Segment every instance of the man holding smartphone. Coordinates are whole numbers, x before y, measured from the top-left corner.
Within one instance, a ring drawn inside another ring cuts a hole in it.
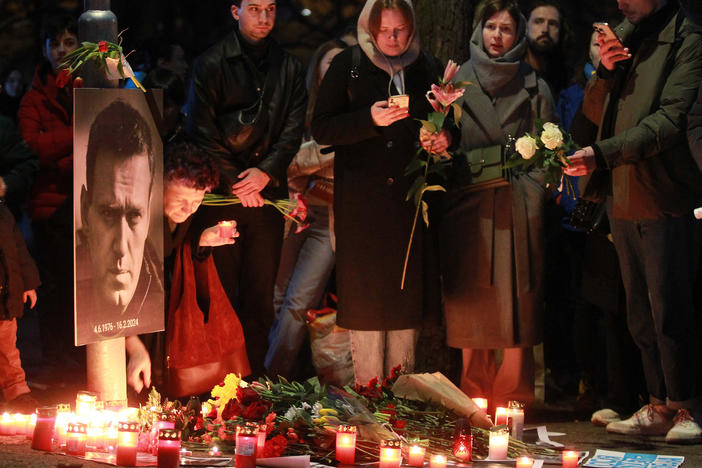
[[[702,202],[702,175],[691,156],[686,137],[687,114],[695,100],[702,75],[702,34],[678,10],[677,2],[670,0],[618,0],[619,7],[626,19],[615,31],[619,39],[600,39],[601,64],[596,77],[588,85],[583,108],[589,119],[600,124],[597,143],[579,151],[569,158],[572,165],[565,171],[571,175],[586,175],[598,169],[611,173],[610,185],[601,188],[607,194],[607,209],[625,287],[629,328],[640,352],[651,402],[628,419],[609,423],[608,432],[638,435],[666,435],[666,441],[672,443],[702,443],[700,403],[702,393],[699,376],[701,369],[699,321],[693,298],[693,287],[699,265],[702,226],[693,219],[692,210]]]

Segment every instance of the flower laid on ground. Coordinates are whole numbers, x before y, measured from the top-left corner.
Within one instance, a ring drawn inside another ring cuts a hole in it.
[[[428,179],[435,175],[444,178],[451,155],[446,149],[436,153],[430,146],[426,151],[423,145],[411,160],[405,170],[405,176],[417,175],[408,192],[406,200],[413,199],[416,208],[406,253],[401,281],[401,289],[404,289],[405,277],[417,222],[420,210],[425,224],[429,225],[428,204],[423,199],[425,192],[446,191],[440,184],[428,183]],[[430,113],[426,120],[420,120],[422,125],[419,132],[420,142],[425,142],[437,137],[444,128],[451,111],[453,111],[453,118],[452,122],[458,125],[461,117],[462,109],[455,101],[463,95],[470,82],[454,82],[453,79],[461,67],[449,59],[443,75],[439,80],[439,84],[432,84],[425,96],[435,111]]]
[[[308,204],[303,194],[295,193],[291,199],[280,199],[274,200],[264,199],[265,204],[273,206],[287,219],[293,222],[297,225],[296,234],[309,227],[309,223],[305,223],[307,216]],[[240,204],[241,200],[235,195],[223,195],[206,193],[202,205],[213,206],[223,206],[236,204]]]
[[[524,171],[534,168],[545,170],[545,181],[547,186],[559,187],[563,183],[568,194],[574,197],[574,192],[570,177],[563,175],[563,169],[570,164],[566,156],[579,149],[578,145],[574,142],[571,136],[560,127],[554,123],[537,120],[536,124],[537,128],[536,135],[526,134],[517,139],[515,143],[515,152],[504,165],[504,168],[519,168]]]
[[[147,92],[136,78],[132,69],[126,59],[129,54],[124,55],[121,45],[122,40],[120,32],[119,45],[105,40],[96,43],[87,41],[81,43],[81,46],[65,56],[61,65],[66,69],[69,76],[74,74],[86,63],[92,61],[111,79],[131,79],[136,86],[143,91]],[[64,86],[57,83],[60,88]]]

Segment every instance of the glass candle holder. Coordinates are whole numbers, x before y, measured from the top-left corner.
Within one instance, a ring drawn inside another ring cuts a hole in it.
[[[232,238],[234,225],[232,221],[218,221],[218,232],[220,237],[224,239],[228,239]]]
[[[355,460],[355,456],[357,432],[357,428],[354,426],[350,426],[340,425],[337,429],[336,437],[335,456],[336,459],[340,464],[353,465]]]
[[[72,455],[84,456],[86,452],[87,426],[85,423],[77,422],[70,422],[67,426],[66,453]]]
[[[139,424],[135,422],[118,422],[118,437],[116,451],[116,464],[119,466],[135,466],[136,462],[139,430]]]
[[[51,451],[52,449],[53,440],[56,417],[56,406],[50,407],[42,407],[37,409],[37,418],[33,433],[31,448],[36,450]]]
[[[68,422],[75,422],[75,416],[71,412],[71,406],[67,403],[62,403],[57,405],[57,413],[55,427],[55,439],[59,447],[60,448],[66,444],[67,436]]]
[[[512,437],[519,440],[523,440],[524,416],[524,403],[517,401],[509,401],[508,406],[509,416],[511,420],[511,429]]]
[[[578,452],[576,451],[564,451],[562,454],[562,468],[577,468],[579,459]]]
[[[37,419],[37,414],[36,412],[29,415],[26,421],[26,428],[25,430],[27,439],[33,439],[33,435]]]
[[[180,464],[181,432],[175,429],[159,429],[157,457],[157,468],[178,468]]]
[[[94,393],[86,391],[81,391],[77,393],[76,402],[76,416],[82,420],[88,420],[93,417],[93,413],[96,409],[97,401],[97,395]]]
[[[438,455],[433,455],[430,460],[430,468],[446,468],[447,460],[445,456],[436,454]]]
[[[516,460],[516,468],[532,468],[533,466],[533,459],[532,459],[528,457],[521,457]]]
[[[401,447],[401,441],[394,439],[389,439],[380,441],[380,453],[379,468],[399,468],[402,462]]]
[[[16,429],[14,419],[10,413],[6,412],[0,416],[0,434],[5,436],[10,435],[16,435]]]
[[[426,447],[418,445],[412,445],[408,452],[408,465],[414,467],[423,467],[424,465],[426,451]]]
[[[488,457],[492,460],[505,460],[507,456],[509,440],[509,429],[505,426],[496,426],[490,429],[489,440],[489,452]]]
[[[452,452],[454,456],[464,462],[472,460],[472,428],[469,420],[462,418],[457,420],[453,436],[453,448]]]
[[[496,409],[494,426],[498,426],[503,425],[508,425],[509,421],[509,415],[508,408],[502,407],[497,407]]]
[[[250,426],[241,426],[242,425],[236,427],[235,467],[239,468],[255,468],[256,464],[256,449],[258,434],[258,428]]]
[[[26,422],[30,415],[28,415],[17,413],[13,415],[14,430],[16,435],[26,435],[26,430],[27,422]]]
[[[175,429],[175,416],[172,412],[157,412],[153,413],[152,425],[151,446],[152,454],[157,456],[159,445],[159,431],[163,429]]]

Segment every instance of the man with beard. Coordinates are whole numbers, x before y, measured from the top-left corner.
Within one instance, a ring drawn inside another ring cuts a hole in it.
[[[549,85],[554,96],[558,96],[561,90],[566,86],[571,75],[570,69],[566,59],[566,50],[569,40],[569,29],[565,23],[561,8],[555,0],[535,0],[528,11],[527,37],[529,45],[525,59]]]

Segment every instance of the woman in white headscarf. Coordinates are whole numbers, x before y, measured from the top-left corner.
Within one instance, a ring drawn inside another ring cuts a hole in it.
[[[321,85],[312,124],[313,137],[320,143],[332,145],[336,148],[334,205],[337,246],[337,290],[339,298],[338,325],[351,330],[351,345],[356,383],[365,384],[373,377],[383,378],[399,363],[412,371],[416,341],[425,313],[438,310],[438,274],[431,267],[432,252],[427,247],[428,235],[419,225],[410,257],[404,289],[400,289],[405,251],[409,239],[415,205],[405,199],[411,182],[403,172],[419,146],[419,124],[415,119],[424,119],[432,109],[424,95],[443,70],[438,62],[420,50],[412,5],[409,0],[368,0],[362,11],[358,23],[358,45],[345,50],[334,59]],[[393,95],[409,95],[409,104],[392,105]],[[443,137],[434,142],[434,150],[441,152],[450,143]]]

